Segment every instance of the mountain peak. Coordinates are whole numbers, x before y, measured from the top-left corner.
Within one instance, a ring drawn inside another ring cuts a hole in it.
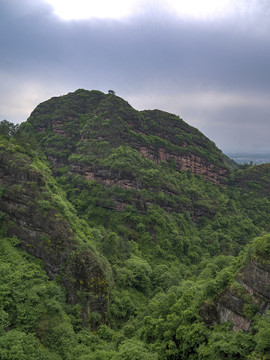
[[[153,110],[137,111],[123,99],[115,95],[107,94],[94,90],[90,91],[78,88],[75,92],[59,97],[55,97],[39,105],[32,113],[28,121],[32,125],[40,143],[49,157],[54,158],[53,163],[55,168],[70,164],[71,159],[75,154],[84,156],[84,161],[89,150],[95,152],[96,158],[95,162],[109,155],[112,150],[120,146],[128,146],[137,151],[140,156],[148,158],[158,164],[162,162],[174,163],[177,171],[190,171],[196,175],[201,175],[217,184],[225,183],[229,172],[222,153],[217,147],[198,130],[190,126],[177,116],[160,110]],[[103,142],[103,155],[97,151]],[[92,168],[91,160],[88,165]],[[96,150],[92,150],[95,145]]]

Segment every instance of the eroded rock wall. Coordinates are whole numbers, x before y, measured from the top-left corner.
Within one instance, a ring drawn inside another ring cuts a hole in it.
[[[53,279],[56,275],[60,275],[67,292],[67,301],[73,304],[81,303],[83,324],[89,327],[91,312],[99,312],[103,320],[107,317],[108,283],[106,276],[106,267],[98,257],[89,247],[81,245],[78,241],[68,222],[53,204],[53,196],[48,189],[45,179],[41,171],[34,167],[30,158],[20,153],[11,154],[7,153],[0,153],[0,184],[1,188],[0,207],[6,225],[8,237],[17,236],[21,242],[20,246],[26,251],[32,255],[43,260],[44,266],[49,278]]]
[[[265,264],[261,264],[253,258],[249,263],[238,272],[235,283],[229,286],[211,302],[207,302],[203,304],[200,310],[200,314],[207,325],[220,324],[227,321],[232,321],[234,330],[249,330],[252,323],[250,317],[256,314],[263,314],[265,311],[270,309],[270,266]]]

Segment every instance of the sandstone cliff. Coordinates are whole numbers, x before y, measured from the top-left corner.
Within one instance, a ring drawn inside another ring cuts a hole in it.
[[[270,265],[263,264],[254,258],[238,272],[234,283],[227,287],[222,293],[215,297],[213,301],[204,303],[200,310],[201,316],[208,325],[220,324],[227,321],[232,321],[234,330],[239,330],[241,329],[247,331],[250,329],[252,322],[252,317],[257,314],[262,314],[270,309]]]

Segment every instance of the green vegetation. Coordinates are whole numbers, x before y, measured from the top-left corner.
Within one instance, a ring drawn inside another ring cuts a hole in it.
[[[75,92],[40,104],[19,128],[5,121],[0,123],[0,204],[0,359],[100,360],[249,359],[266,359],[270,356],[269,333],[269,313],[260,310],[267,299],[251,293],[243,286],[246,274],[245,270],[251,260],[267,272],[269,268],[270,242],[270,165],[254,166],[240,170],[208,139],[177,116],[156,110],[138,112],[111,90],[106,94],[80,89]],[[249,330],[235,330],[231,321],[219,321],[216,314],[218,303],[233,312],[234,298],[238,300],[235,312],[250,325]]]

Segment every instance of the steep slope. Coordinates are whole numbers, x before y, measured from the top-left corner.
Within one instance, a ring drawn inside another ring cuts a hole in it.
[[[265,313],[270,307],[270,296],[269,292],[270,280],[269,255],[269,246],[270,242],[269,235],[265,234],[263,236],[256,238],[253,246],[254,248],[251,258],[237,273],[234,282],[229,286],[210,303],[205,303],[201,309],[201,315],[208,324],[222,323],[226,321],[231,321],[234,325],[234,329],[240,329],[247,330],[251,327],[253,315]],[[252,218],[254,223],[258,225],[265,231],[270,232],[270,196],[269,192],[270,180],[270,164],[254,165],[246,169],[235,172],[231,180],[230,189],[230,196],[241,205],[242,211]]]
[[[100,258],[95,249],[92,234],[85,224],[80,222],[70,204],[66,201],[65,197],[57,187],[45,163],[41,161],[33,151],[24,148],[7,139],[3,138],[0,145],[0,180],[1,196],[0,200],[2,225],[4,223],[5,234],[10,237],[16,236],[19,240],[21,248],[25,250],[32,255],[43,260],[45,269],[50,279],[54,279],[57,275],[61,275],[61,282],[66,289],[68,302],[82,305],[82,318],[85,325],[89,324],[90,311],[98,311],[106,319],[108,294],[108,271],[105,261]]]
[[[263,314],[270,309],[270,293],[269,289],[270,281],[269,251],[270,245],[270,238],[268,234],[263,236],[256,238],[253,245],[251,257],[247,264],[241,267],[237,273],[234,281],[229,284],[222,292],[215,297],[213,301],[204,303],[200,310],[201,316],[208,325],[220,324],[224,322],[232,321],[234,330],[241,329],[247,331],[249,330],[256,314]]]

